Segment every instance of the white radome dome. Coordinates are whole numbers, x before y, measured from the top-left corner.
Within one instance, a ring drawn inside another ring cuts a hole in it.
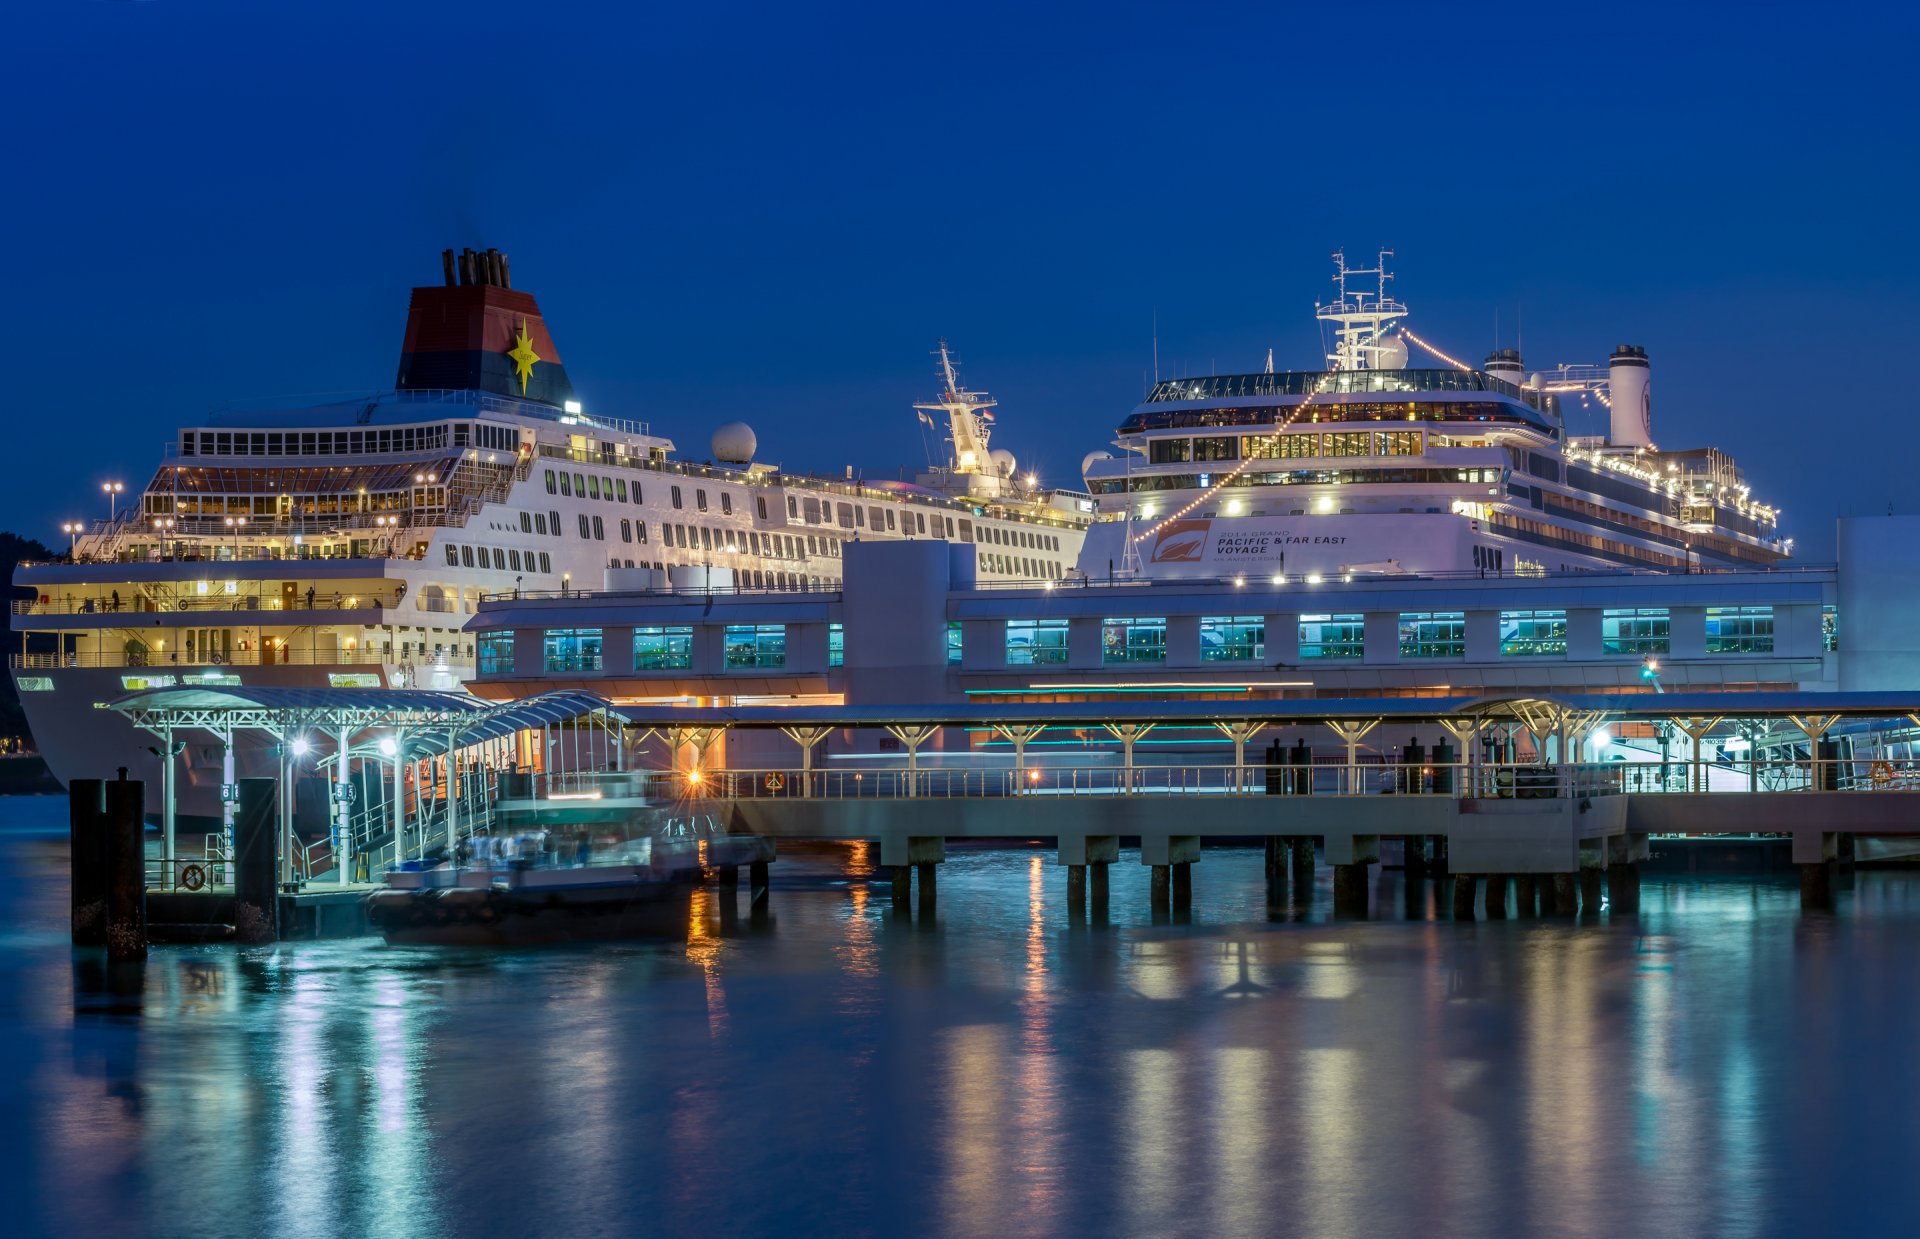
[[[1016,459],[1013,453],[1006,449],[994,449],[989,452],[989,459],[993,472],[1002,477],[1012,477],[1016,470]]]
[[[1405,369],[1409,355],[1408,344],[1404,337],[1396,332],[1379,338],[1380,353],[1376,354],[1378,369]]]
[[[743,464],[751,462],[757,447],[757,438],[753,430],[745,423],[736,421],[721,426],[712,434],[711,447],[714,458],[725,463]]]
[[[1112,453],[1104,450],[1095,450],[1087,454],[1083,459],[1081,466],[1081,473],[1084,478],[1095,463],[1113,459]]]

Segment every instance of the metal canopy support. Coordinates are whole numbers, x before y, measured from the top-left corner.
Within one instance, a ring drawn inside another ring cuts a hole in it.
[[[800,747],[802,782],[800,793],[803,797],[810,797],[814,794],[813,785],[813,758],[815,747],[834,730],[825,726],[789,726],[780,728],[781,732]]]
[[[670,749],[669,761],[671,765],[677,762],[679,750],[690,745],[695,749],[694,764],[695,769],[704,763],[706,752],[726,731],[725,726],[669,726],[664,730]]]
[[[453,865],[457,853],[458,831],[459,791],[457,752],[456,743],[457,733],[449,732],[448,749],[445,755],[447,798],[447,864]]]
[[[396,869],[405,861],[404,837],[406,821],[404,794],[404,732],[396,729],[392,738],[394,742],[394,751],[391,758],[393,849],[393,864]]]
[[[1134,745],[1156,727],[1153,723],[1129,723],[1105,723],[1106,730],[1122,743],[1124,790],[1125,794],[1132,794],[1135,788],[1134,767]]]
[[[1485,726],[1485,719],[1476,716],[1464,718],[1442,718],[1437,721],[1440,727],[1453,737],[1460,749],[1460,759],[1465,765],[1465,773],[1452,782],[1453,794],[1457,799],[1474,795],[1475,780],[1470,776],[1477,765],[1478,736]]]
[[[1345,789],[1346,794],[1358,794],[1362,789],[1358,785],[1359,781],[1357,752],[1360,741],[1382,721],[1378,718],[1369,720],[1343,720],[1331,721],[1327,724],[1344,740],[1346,751]]]
[[[1230,721],[1216,721],[1215,726],[1234,743],[1234,775],[1232,792],[1245,793],[1245,751],[1248,741],[1266,726],[1264,722],[1251,720]]]
[[[1809,743],[1809,761],[1810,787],[1817,790],[1821,787],[1819,776],[1819,743],[1825,734],[1839,719],[1838,715],[1789,715],[1788,719],[1806,735]]]
[[[352,804],[348,798],[351,789],[349,760],[351,731],[343,726],[336,733],[338,755],[335,785],[335,836],[334,849],[337,885],[346,886],[352,881],[353,844],[351,830]]]
[[[1705,791],[1702,764],[1702,740],[1723,721],[1723,716],[1703,717],[1699,715],[1685,718],[1675,718],[1673,723],[1692,741],[1689,765],[1688,790],[1696,792]]]
[[[160,732],[161,745],[163,854],[164,868],[163,889],[174,889],[176,878],[176,818],[177,802],[174,742],[174,728],[165,726]]]
[[[1015,795],[1025,794],[1028,781],[1025,753],[1027,745],[1047,729],[1044,724],[997,724],[992,730],[1012,744],[1015,754],[1015,785],[1013,791]]]
[[[917,754],[919,746],[938,729],[934,726],[922,724],[888,725],[886,731],[908,747],[908,757],[906,795],[910,798],[916,796],[918,781]]]

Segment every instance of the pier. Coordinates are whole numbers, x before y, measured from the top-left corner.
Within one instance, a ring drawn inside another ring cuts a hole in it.
[[[237,936],[349,931],[357,901],[395,867],[430,868],[460,857],[462,840],[529,821],[583,821],[637,804],[663,805],[727,856],[752,838],[752,890],[761,903],[780,840],[864,840],[876,843],[897,903],[932,907],[948,840],[1050,839],[1070,907],[1102,906],[1123,839],[1137,842],[1156,913],[1188,903],[1204,840],[1263,844],[1269,885],[1311,888],[1318,864],[1331,866],[1337,912],[1366,915],[1371,867],[1398,861],[1410,875],[1447,882],[1456,918],[1595,910],[1604,890],[1615,912],[1633,911],[1650,836],[1776,836],[1790,840],[1805,908],[1831,907],[1835,863],[1848,839],[1920,843],[1920,776],[1877,756],[1920,733],[1920,696],[1786,693],[1105,702],[910,707],[621,705],[575,689],[499,704],[451,694],[388,691],[170,688],[135,693],[110,706],[157,736],[262,734],[280,761],[280,777],[236,781],[221,831],[180,839],[165,786],[160,856],[140,858],[156,936],[221,936],[210,927],[231,923]],[[75,786],[76,872],[125,873],[78,841],[126,835],[144,797],[107,781]],[[295,781],[323,777],[333,794],[318,839],[298,821]],[[1601,739],[1638,730],[1688,741],[1659,760]],[[723,884],[739,880],[731,862],[714,871]]]

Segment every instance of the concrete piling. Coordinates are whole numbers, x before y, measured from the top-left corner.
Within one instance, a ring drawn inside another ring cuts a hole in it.
[[[1569,917],[1576,916],[1580,910],[1578,878],[1574,872],[1552,874],[1551,893],[1553,905],[1550,914],[1557,917]]]
[[[243,778],[239,780],[239,801],[234,824],[235,931],[237,940],[246,944],[264,944],[278,939],[278,825],[276,819],[276,780],[269,778]]]
[[[1170,911],[1171,901],[1171,864],[1155,864],[1150,867],[1150,910],[1157,916]]]
[[[1515,915],[1520,918],[1535,918],[1539,913],[1538,881],[1534,874],[1520,874],[1514,876],[1515,908]]]
[[[907,911],[911,905],[911,866],[905,865],[889,866],[891,893],[891,903],[896,911]]]
[[[1109,863],[1104,861],[1089,862],[1090,912],[1097,919],[1104,919],[1108,913],[1109,903]]]
[[[739,886],[739,871],[737,865],[725,865],[718,868],[717,875],[718,886],[731,888]]]
[[[1600,910],[1603,883],[1606,870],[1595,867],[1584,867],[1580,870],[1579,879],[1582,907],[1587,913],[1596,913]]]
[[[1610,910],[1615,913],[1637,913],[1640,905],[1640,872],[1637,864],[1619,864],[1610,866],[1607,871],[1607,882]]]
[[[1364,860],[1351,863],[1334,865],[1334,904],[1336,914],[1364,917],[1368,913],[1369,901],[1368,880],[1370,864]]]
[[[936,909],[937,901],[937,864],[930,861],[918,862],[919,896],[919,913],[924,918],[931,917]]]
[[[761,905],[768,901],[770,889],[770,875],[769,862],[765,859],[752,861],[749,866],[750,894],[750,904]]]
[[[1315,884],[1316,856],[1314,839],[1309,836],[1290,837],[1291,865],[1296,901],[1302,903],[1308,902]]]
[[[1087,866],[1083,864],[1070,864],[1065,867],[1067,874],[1067,901],[1070,912],[1078,913],[1084,910],[1087,896]]]
[[[106,943],[108,875],[104,787],[102,779],[72,780],[69,785],[71,886],[71,942],[77,946],[98,946]]]
[[[1510,880],[1507,874],[1490,874],[1485,877],[1484,900],[1485,915],[1489,919],[1507,919],[1507,900]]]
[[[1798,864],[1801,897],[1800,902],[1802,910],[1831,910],[1834,906],[1833,876],[1836,863],[1830,859],[1811,863]]]
[[[124,767],[120,779],[104,784],[104,820],[107,866],[106,943],[109,960],[144,960],[148,950],[146,904],[145,853],[145,796],[143,780],[126,780]]]
[[[1190,912],[1192,899],[1192,862],[1182,862],[1172,865],[1171,884],[1172,905],[1175,912]]]
[[[1473,875],[1455,874],[1453,878],[1452,911],[1453,919],[1461,921],[1472,921],[1475,916],[1475,897],[1477,880]]]

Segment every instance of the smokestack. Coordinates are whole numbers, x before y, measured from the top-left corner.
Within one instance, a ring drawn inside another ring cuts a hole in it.
[[[1651,445],[1650,418],[1650,368],[1646,350],[1641,346],[1621,345],[1610,356],[1609,379],[1611,410],[1609,443],[1617,447],[1643,447]]]
[[[473,276],[471,250],[463,248],[458,258],[458,266],[459,282],[461,286],[468,286],[475,282]]]
[[[486,252],[488,279],[488,284],[494,286],[500,286],[502,282],[500,277],[499,256],[497,249],[489,248]]]
[[[444,281],[446,286],[453,287],[456,283],[456,270],[454,253],[451,249],[447,249],[442,252]]]
[[[502,286],[511,290],[510,268],[508,256],[501,254],[500,261],[502,282]]]

